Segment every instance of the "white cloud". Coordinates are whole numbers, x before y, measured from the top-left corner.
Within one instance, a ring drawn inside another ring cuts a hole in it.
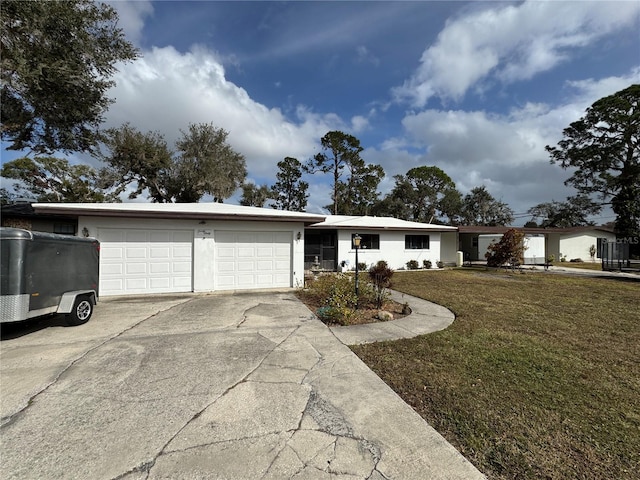
[[[491,77],[506,83],[529,79],[537,74],[551,69],[568,58],[572,50],[589,45],[605,35],[616,32],[637,22],[640,11],[640,2],[612,2],[596,1],[574,2],[550,2],[528,1],[517,5],[478,7],[447,23],[434,44],[424,51],[417,71],[401,86],[392,90],[396,100],[408,100],[417,106],[424,106],[431,97],[438,96],[444,99],[460,100],[470,88]]]
[[[139,44],[142,34],[146,17],[153,15],[154,10],[151,2],[146,0],[126,1],[121,0],[117,1],[106,2],[117,11],[119,18],[118,26],[123,29],[127,40],[135,44]]]
[[[402,173],[418,163],[425,165],[435,165],[443,169],[456,183],[459,189],[464,193],[477,186],[484,184],[495,197],[503,200],[518,212],[523,212],[537,203],[553,200],[564,200],[567,196],[575,194],[573,190],[564,186],[563,182],[570,174],[556,165],[551,165],[545,145],[554,145],[561,139],[563,129],[584,115],[586,108],[600,98],[617,92],[638,81],[639,68],[635,68],[627,76],[567,82],[566,103],[556,106],[528,103],[503,115],[491,114],[482,111],[442,110],[430,110],[406,115],[403,121],[406,137],[389,142],[386,146],[389,152],[407,149],[409,145],[420,146],[425,153],[402,157],[400,164],[386,165],[382,162],[385,169],[400,169]]]
[[[142,131],[160,131],[171,145],[178,138],[180,129],[185,130],[189,123],[211,123],[228,131],[231,146],[246,157],[248,169],[255,178],[274,178],[276,171],[275,164],[286,156],[297,157],[302,161],[315,153],[320,139],[327,131],[344,127],[344,123],[336,114],[318,114],[299,104],[295,112],[296,118],[288,120],[279,109],[266,107],[250,98],[246,91],[226,79],[224,67],[212,51],[196,46],[186,53],[180,53],[170,46],[144,52],[144,57],[133,63],[122,65],[115,77],[116,85],[108,94],[117,101],[108,111],[107,126],[119,126],[127,121]],[[363,122],[356,120],[355,125],[365,126]]]

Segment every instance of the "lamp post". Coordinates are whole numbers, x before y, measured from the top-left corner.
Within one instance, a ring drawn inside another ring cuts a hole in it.
[[[355,271],[355,289],[356,301],[355,308],[357,311],[358,307],[359,283],[359,269],[358,252],[360,245],[361,241],[361,237],[356,233],[353,239],[353,243],[355,250],[355,264],[356,262]]]

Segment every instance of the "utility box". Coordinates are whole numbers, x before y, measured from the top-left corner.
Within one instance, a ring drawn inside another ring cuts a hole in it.
[[[56,313],[66,314],[69,325],[79,325],[88,321],[98,300],[99,268],[100,243],[95,239],[83,238],[11,228],[0,227],[0,262],[1,266],[0,287],[0,322],[14,322]]]

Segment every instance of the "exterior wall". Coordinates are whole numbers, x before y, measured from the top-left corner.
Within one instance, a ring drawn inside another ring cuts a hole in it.
[[[597,238],[607,238],[607,241],[611,241],[615,242],[616,238],[615,234],[604,231],[593,230],[574,234],[565,234],[561,236],[559,243],[560,254],[568,260],[579,258],[585,261],[590,261],[591,257],[589,253],[589,249],[591,245],[597,246]],[[597,251],[595,259],[600,259]],[[557,256],[555,260],[560,260]]]
[[[417,260],[421,268],[423,260],[430,260],[433,268],[437,268],[436,262],[441,260],[441,232],[397,231],[386,231],[356,229],[352,230],[338,230],[338,265],[343,261],[348,261],[347,270],[355,269],[355,250],[351,245],[351,236],[356,233],[363,234],[378,234],[380,239],[380,250],[358,249],[358,259],[360,263],[365,263],[369,266],[376,263],[380,260],[385,260],[391,268],[397,270],[406,269],[406,263],[410,260]],[[429,235],[429,250],[405,249],[405,235]],[[452,232],[453,250],[456,246],[455,232]]]
[[[161,220],[137,218],[99,217],[81,216],[78,221],[78,231],[82,232],[83,228],[87,228],[90,236],[97,236],[99,228],[146,229],[150,230],[159,229],[191,230],[194,232],[192,269],[193,275],[192,287],[194,292],[215,291],[215,231],[273,231],[290,232],[292,240],[292,286],[302,285],[304,281],[304,224],[300,222],[229,221],[207,221],[202,224],[197,220],[189,220],[165,219]],[[301,235],[301,239],[297,240],[298,231]]]
[[[440,253],[440,260],[446,264],[455,264],[457,260],[456,256],[457,252],[458,236],[458,231],[452,231],[450,232],[441,232]]]
[[[483,234],[478,236],[478,260],[486,260],[485,254],[488,253],[488,247],[491,243],[495,243],[499,242],[502,238],[502,234]]]

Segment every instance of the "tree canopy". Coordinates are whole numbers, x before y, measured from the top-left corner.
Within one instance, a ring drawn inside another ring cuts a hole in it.
[[[309,173],[331,173],[333,176],[333,182],[332,187],[333,191],[332,198],[333,204],[331,209],[333,214],[344,213],[339,210],[341,202],[341,194],[344,193],[340,185],[340,180],[344,169],[349,165],[356,164],[361,160],[360,155],[363,149],[360,144],[360,141],[354,136],[338,131],[330,131],[322,137],[321,144],[323,151],[318,153],[304,165],[304,170]]]
[[[615,222],[616,230],[622,236],[640,236],[640,84],[635,84],[623,90],[599,100],[586,110],[585,116],[573,123],[563,131],[563,137],[556,147],[546,146],[551,158],[551,163],[559,164],[563,169],[572,169],[573,173],[564,183],[573,186],[581,194],[587,196],[596,195],[601,205],[609,202],[617,217]]]
[[[116,63],[135,60],[139,53],[125,38],[121,29],[117,27],[118,16],[114,8],[106,4],[85,0],[52,1],[38,0],[3,0],[0,5],[2,55],[0,60],[1,70],[1,139],[9,143],[10,150],[30,150],[38,154],[49,154],[55,151],[92,151],[98,142],[98,127],[102,123],[104,114],[112,100],[107,97],[107,92],[114,82],[109,78],[116,72]]]
[[[272,207],[279,210],[298,211],[304,211],[306,207],[308,198],[307,190],[309,186],[308,182],[301,180],[302,176],[302,163],[294,157],[286,157],[281,161],[277,163],[278,171],[276,174],[276,182],[271,189],[271,197],[274,201]]]
[[[508,205],[495,199],[484,186],[473,188],[470,193],[465,196],[462,202],[462,220],[466,225],[489,226],[503,226],[511,224],[514,218],[514,212]]]
[[[268,186],[264,185],[258,186],[253,183],[244,183],[242,186],[242,195],[240,199],[240,205],[246,206],[263,207],[270,197],[271,191]]]
[[[395,185],[390,193],[376,208],[376,212],[416,222],[431,223],[441,217],[455,217],[455,213],[451,209],[457,209],[460,203],[455,199],[459,194],[452,179],[440,168],[433,166],[423,166],[410,169],[405,175],[394,175]]]
[[[221,202],[232,195],[242,184],[246,176],[246,164],[243,156],[232,149],[226,142],[227,132],[210,124],[191,124],[188,129],[176,143],[177,154],[170,151],[163,136],[156,132],[142,133],[126,124],[118,128],[107,130],[104,141],[106,152],[102,152],[102,159],[108,166],[100,173],[112,183],[119,185],[120,192],[130,185],[134,188],[128,198],[136,198],[146,190],[153,201],[161,203],[176,202],[180,203],[197,202],[206,194],[212,195],[214,202]]]
[[[176,146],[180,155],[174,163],[169,191],[176,202],[197,202],[206,194],[212,195],[214,202],[222,203],[224,199],[229,198],[243,183],[247,173],[244,156],[234,150],[226,141],[228,132],[211,124],[190,124],[187,132],[182,131],[182,137],[177,141]]]
[[[588,197],[581,195],[582,196],[569,197],[566,202],[551,201],[538,204],[527,211],[534,219],[539,220],[536,225],[543,228],[561,228],[594,225],[587,217],[600,211],[601,207],[597,205]]]
[[[106,202],[119,202],[117,193],[109,190],[95,169],[86,164],[72,165],[65,159],[50,157],[37,157],[33,158],[23,157],[4,164],[0,173],[3,177],[12,179],[20,182],[14,189],[16,194],[11,194],[5,190],[6,194],[13,196],[23,196],[34,199],[38,202],[77,202],[81,203]]]

